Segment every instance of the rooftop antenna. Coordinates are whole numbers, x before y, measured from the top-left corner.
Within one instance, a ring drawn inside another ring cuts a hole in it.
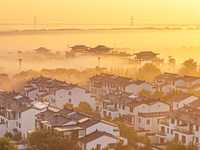
[[[100,68],[100,61],[101,57],[97,57],[98,59],[98,65]]]
[[[170,70],[170,60],[172,56],[167,55],[169,58],[169,72]]]
[[[21,72],[21,63],[22,59],[19,59],[20,70]]]

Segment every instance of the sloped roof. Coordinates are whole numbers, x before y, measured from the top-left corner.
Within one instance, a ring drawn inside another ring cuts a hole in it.
[[[192,96],[193,96],[193,94],[185,93],[183,92],[165,101],[169,102],[167,103],[179,102],[188,98]]]
[[[188,88],[188,90],[192,90],[191,91],[196,89],[200,87],[200,83],[198,83]]]
[[[81,143],[88,143],[103,136],[105,136],[116,139],[121,141],[122,139],[113,135],[106,132],[101,131],[97,130],[79,139]]]
[[[199,108],[200,106],[200,98],[196,100],[186,105],[196,108]]]
[[[170,114],[169,115],[170,118],[174,118],[182,121],[185,122],[196,125],[200,126],[200,110],[196,108],[188,106],[185,105],[185,106],[175,111],[174,111]]]
[[[179,75],[174,73],[164,72],[164,73],[157,76],[154,78],[160,78],[158,79],[164,78],[168,78],[181,77]]]
[[[159,53],[155,53],[151,51],[142,51],[138,53],[134,53],[134,55],[146,56],[155,55],[159,55]]]
[[[199,79],[199,77],[189,76],[183,75],[185,76],[181,78],[186,82],[192,82],[198,79]]]

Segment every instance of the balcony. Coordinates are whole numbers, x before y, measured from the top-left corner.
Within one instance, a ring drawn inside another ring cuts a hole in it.
[[[5,116],[5,112],[1,112],[0,110],[0,116],[6,117]]]
[[[138,116],[142,117],[146,117],[144,118],[149,117],[158,117],[165,116],[170,112],[156,112],[146,113],[138,112]]]
[[[156,134],[163,137],[167,135],[166,134],[164,131],[157,131]]]
[[[174,131],[175,131],[185,134],[189,134],[187,135],[191,134],[194,134],[194,131],[193,130],[189,130],[182,128],[178,127],[174,127]]]
[[[107,107],[107,110],[112,111],[119,111],[115,108],[111,107]]]

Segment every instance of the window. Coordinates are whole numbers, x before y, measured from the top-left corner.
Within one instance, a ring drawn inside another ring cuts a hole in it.
[[[108,146],[109,149],[114,149],[115,147],[115,143],[109,143]]]
[[[71,95],[72,94],[70,90],[68,93],[68,95]]]
[[[171,129],[171,135],[173,135],[173,129]]]
[[[145,108],[145,106],[142,107]]]
[[[150,120],[148,120],[150,119],[146,120],[146,124],[150,124]]]
[[[200,142],[199,141],[199,138],[197,136],[196,138],[196,143]]]
[[[160,105],[157,106],[160,107]]]
[[[94,92],[96,95],[96,88]]]
[[[196,131],[199,132],[199,126],[196,126]]]
[[[171,119],[171,123],[174,124],[175,122],[175,120],[173,119]]]
[[[141,120],[140,119],[139,117],[139,124]]]
[[[179,120],[177,120],[177,126],[179,126]]]
[[[8,121],[6,121],[6,126],[8,129]]]
[[[130,112],[133,113],[133,109],[134,108],[130,107]]]
[[[182,142],[185,143],[186,143],[186,136],[182,135]]]
[[[111,117],[111,113],[109,111],[109,117]]]
[[[56,95],[56,91],[54,91],[54,95]]]
[[[115,103],[115,109],[117,109],[117,103]]]
[[[160,119],[157,119],[157,123],[159,124],[160,123]]]
[[[21,123],[19,123],[19,128],[21,128]]]
[[[71,103],[71,99],[68,99],[68,102]]]
[[[106,94],[106,89],[105,92]]]
[[[16,122],[16,127],[18,127],[18,122]]]
[[[122,106],[122,110],[125,110],[125,106],[123,104]]]
[[[21,118],[21,113],[19,113],[19,118]]]
[[[101,144],[97,144],[97,145],[96,149],[99,150],[101,150]]]
[[[169,133],[169,128],[167,128],[167,133]]]
[[[179,136],[176,132],[175,134],[175,139],[178,140],[179,140]]]
[[[121,109],[121,104],[119,104],[119,109]]]
[[[178,105],[177,103],[177,107],[178,109]]]

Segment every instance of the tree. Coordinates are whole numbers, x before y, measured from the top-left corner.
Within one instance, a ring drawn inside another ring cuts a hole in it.
[[[10,140],[10,138],[6,138],[5,136],[1,138],[0,141],[0,150],[19,150],[17,146],[16,147],[15,143],[11,143]]]
[[[78,107],[75,108],[75,110],[79,111],[79,112],[87,114],[96,118],[100,118],[101,117],[99,113],[97,113],[93,112],[91,107],[90,104],[85,101],[86,102],[80,102],[78,106]]]
[[[13,136],[11,132],[7,132],[3,135],[7,138],[13,139],[12,138]]]
[[[196,76],[197,74],[197,65],[198,67],[196,60],[195,62],[193,58],[192,60],[191,58],[189,59],[184,61],[182,65],[184,66],[180,68],[182,69],[179,70],[179,74],[181,75]]]
[[[150,138],[146,136],[142,136],[138,138],[143,141],[145,145],[144,147],[139,147],[139,150],[153,150],[150,139],[148,139]]]
[[[180,141],[175,139],[172,139],[172,140],[168,142],[166,146],[166,150],[186,150],[186,146]]]
[[[113,150],[129,150],[129,146],[127,145],[123,145],[123,141],[122,143],[121,141],[117,143],[115,149]]]
[[[135,146],[135,144],[137,141],[137,134],[134,129],[135,128],[127,127],[124,122],[116,121],[117,122],[112,122],[117,125],[118,125],[119,128],[121,132],[120,133],[121,136],[127,138],[128,140],[128,145],[133,146],[131,147]]]
[[[22,133],[20,132],[16,132],[18,133],[14,134],[13,139],[14,140],[18,142],[21,140],[22,140]]]
[[[81,150],[80,146],[79,148],[78,140],[75,138],[72,139],[69,135],[55,134],[45,129],[41,130],[38,129],[30,134],[28,136],[25,146],[27,150]]]
[[[109,150],[108,146],[104,147],[103,146],[102,150]]]
[[[141,67],[143,68],[139,68],[137,73],[136,74],[136,78],[143,80],[146,80],[148,82],[152,81],[154,78],[155,77],[162,73],[161,70],[151,63],[147,63],[143,66]]]
[[[142,89],[138,94],[138,96],[143,95],[141,96],[151,97],[152,96],[150,91],[148,90]]]
[[[72,103],[67,103],[64,105],[66,108],[73,109],[74,109],[74,107]]]

